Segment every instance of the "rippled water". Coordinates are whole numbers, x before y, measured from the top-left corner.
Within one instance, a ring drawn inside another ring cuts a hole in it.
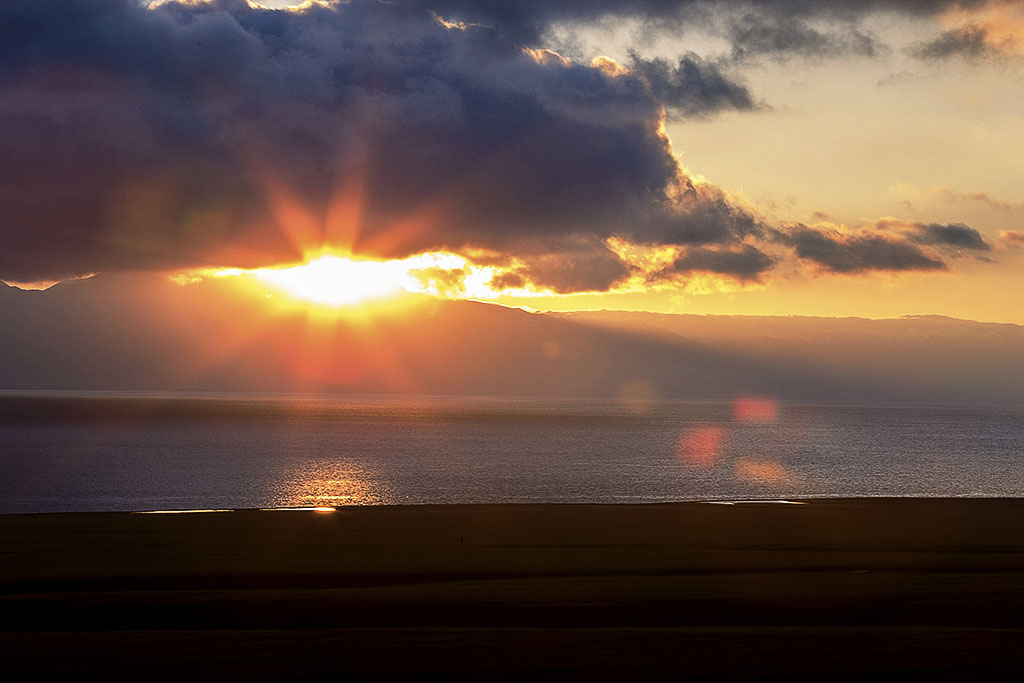
[[[1024,494],[1024,411],[1017,409],[791,404],[756,401],[733,403],[574,401],[522,401],[502,399],[381,399],[94,396],[0,397],[0,512],[179,509],[326,505],[509,502],[615,503],[766,497],[829,496],[1019,496]]]

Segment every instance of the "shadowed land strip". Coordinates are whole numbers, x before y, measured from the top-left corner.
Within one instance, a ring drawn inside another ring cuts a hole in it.
[[[512,505],[343,508],[336,513],[251,511],[188,515],[75,514],[0,517],[0,606],[5,616],[0,652],[16,677],[135,678],[141,665],[155,678],[208,675],[227,680],[305,678],[350,673],[362,676],[517,677],[540,673],[580,679],[681,676],[857,676],[882,671],[930,675],[1007,674],[1024,664],[1019,645],[1024,635],[1024,500],[863,499],[809,501],[807,505],[710,506],[697,503],[637,506]]]

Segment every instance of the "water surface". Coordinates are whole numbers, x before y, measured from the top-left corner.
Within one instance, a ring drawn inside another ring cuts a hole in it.
[[[961,407],[795,404],[756,401],[699,403],[438,398],[372,398],[132,395],[81,394],[56,396],[0,396],[0,513],[384,504],[548,502],[560,503],[634,503],[690,500],[848,496],[1020,496],[1024,491],[1024,410]]]

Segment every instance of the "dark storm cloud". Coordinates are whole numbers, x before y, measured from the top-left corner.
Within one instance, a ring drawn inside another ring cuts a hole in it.
[[[703,272],[724,275],[740,280],[757,280],[774,265],[775,259],[751,245],[744,245],[737,249],[712,249],[701,247],[690,247],[675,261],[670,269],[659,274],[663,276],[680,273]]]
[[[477,246],[514,251],[522,240],[584,238],[596,243],[612,234],[643,242],[732,244],[759,230],[754,219],[712,187],[695,188],[681,172],[659,127],[663,105],[680,116],[703,116],[727,108],[750,109],[752,96],[713,65],[687,55],[674,64],[637,59],[624,74],[564,61],[548,53],[528,53],[530,29],[575,12],[595,16],[580,3],[566,3],[561,13],[530,3],[474,3],[463,6],[465,17],[487,26],[444,27],[454,3],[359,1],[292,12],[257,10],[238,0],[147,8],[132,0],[8,1],[0,4],[0,233],[0,279],[25,280],[58,278],[96,271],[198,265],[263,265],[300,257],[291,234],[296,226],[329,224],[337,197],[358,197],[361,221],[357,247],[368,253],[394,257],[425,249]],[[604,287],[614,272],[586,266],[593,278],[566,278]],[[677,11],[680,3],[652,3],[644,13]]]
[[[991,249],[990,245],[986,243],[978,231],[966,225],[959,223],[945,225],[937,224],[929,224],[916,226],[920,233],[910,238],[919,243],[952,248],[959,250],[963,249],[981,251],[987,251]]]
[[[873,233],[849,235],[826,229],[818,229],[801,225],[780,236],[782,241],[792,246],[800,259],[813,262],[825,270],[836,273],[861,273],[873,271],[917,271],[944,270],[948,267],[941,259],[928,255],[916,245],[902,238]]]

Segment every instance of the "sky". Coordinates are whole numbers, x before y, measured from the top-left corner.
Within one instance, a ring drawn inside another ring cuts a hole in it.
[[[327,304],[347,305],[397,289],[546,310],[619,309],[685,313],[888,317],[934,313],[986,321],[1024,323],[1017,293],[1024,285],[1024,2],[764,0],[760,2],[667,0],[638,3],[607,0],[411,0],[251,4],[243,1],[6,0],[0,14],[0,281],[32,288],[105,273],[172,279],[184,288],[217,276],[251,280],[253,297],[281,290]]]

